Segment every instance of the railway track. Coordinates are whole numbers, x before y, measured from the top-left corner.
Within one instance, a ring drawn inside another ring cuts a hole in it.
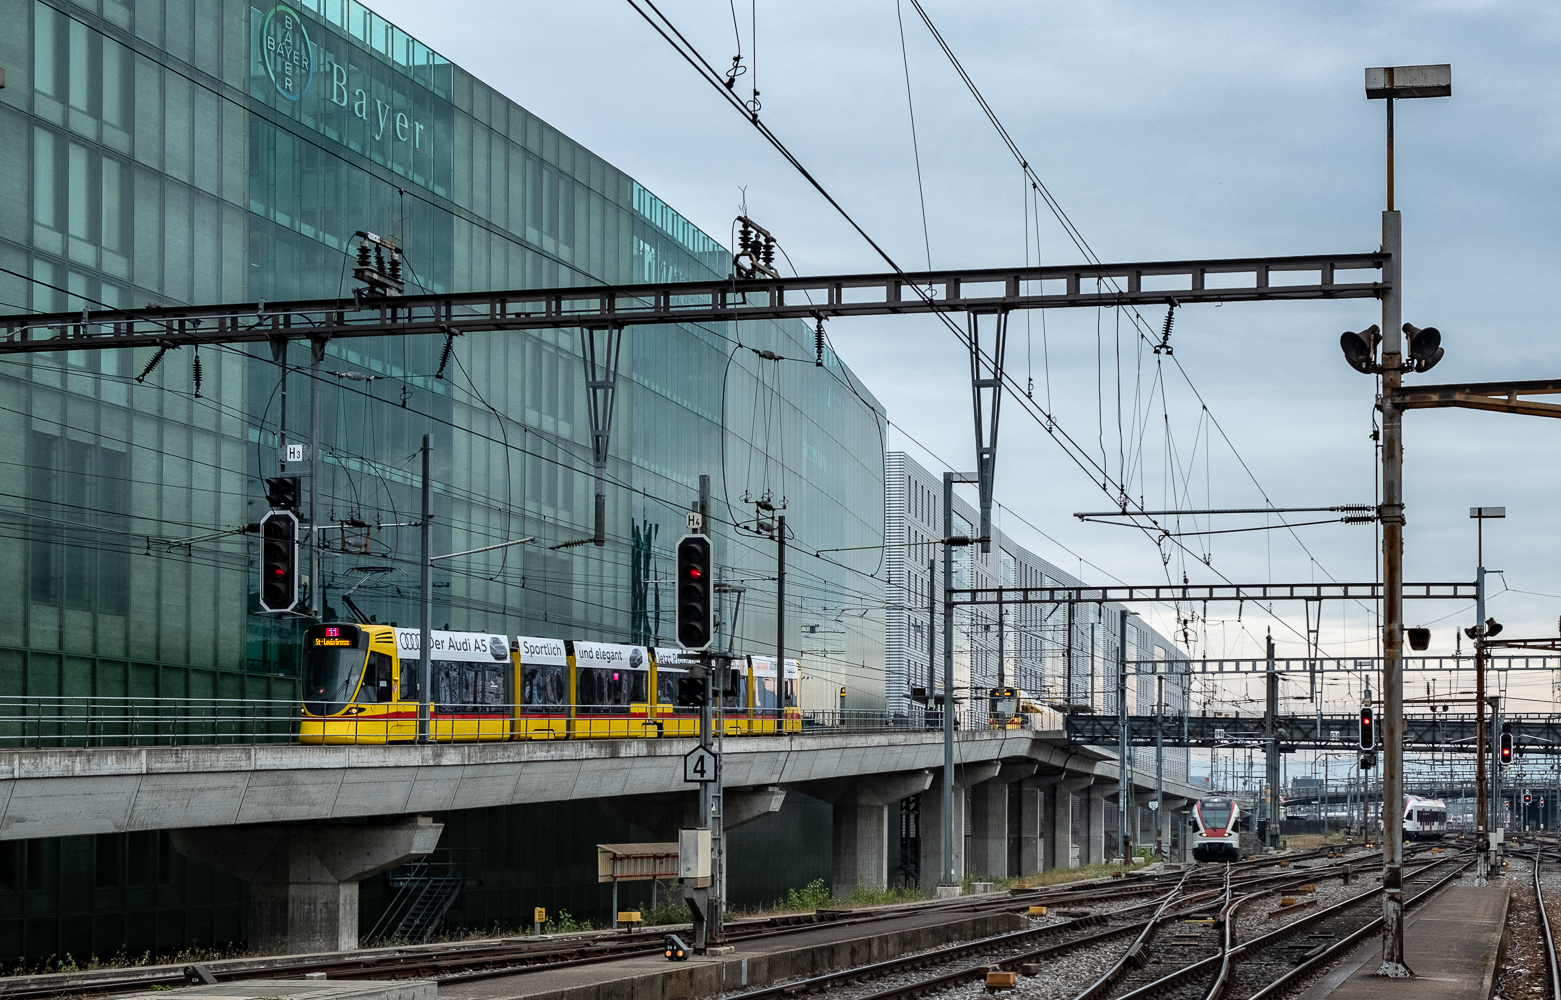
[[[1378,855],[1358,855],[1335,864],[1253,877],[1237,877],[1236,866],[1205,866],[1185,874],[1175,887],[1150,901],[1092,917],[1013,933],[742,994],[739,1000],[781,1000],[802,994],[823,992],[868,980],[925,971],[910,981],[854,998],[858,1000],[912,1000],[986,978],[989,972],[1044,973],[1048,961],[1132,938],[1108,969],[1077,996],[1077,1000],[1139,1000],[1159,996],[1216,999],[1243,994],[1255,968],[1260,978],[1268,973],[1255,962],[1239,969],[1238,961],[1273,950],[1306,931],[1302,944],[1292,946],[1272,982],[1281,988],[1336,955],[1379,925],[1380,920],[1361,923],[1354,908],[1380,896],[1379,886],[1245,942],[1235,941],[1234,919],[1243,906],[1305,883],[1343,876],[1342,864],[1357,865]],[[1409,872],[1410,884],[1449,864],[1452,869],[1410,900],[1412,906],[1460,874],[1469,863],[1451,854]],[[1178,954],[1175,969],[1156,968],[1155,951]],[[1156,946],[1156,934],[1172,927],[1167,941]],[[1154,913],[1134,919],[1124,919],[1148,908]],[[964,961],[976,955],[992,956],[983,962]],[[1208,886],[1215,877],[1223,884]]]
[[[742,994],[739,1000],[778,1000],[804,994],[825,992],[864,981],[922,971],[926,974],[857,1000],[909,1000],[984,979],[990,971],[1030,972],[1044,969],[1046,962],[1132,937],[1120,960],[1084,996],[1105,996],[1122,977],[1137,969],[1156,928],[1173,920],[1198,929],[1199,941],[1217,933],[1218,914],[1229,906],[1234,891],[1262,895],[1316,879],[1341,877],[1343,861],[1323,867],[1249,876],[1250,869],[1276,866],[1280,859],[1266,859],[1254,864],[1221,866],[1206,865],[1186,871],[1174,887],[1153,900],[1085,918],[952,946]],[[1355,855],[1346,862],[1354,865],[1381,855]],[[1320,851],[1283,859],[1291,862],[1314,858]],[[1153,909],[1152,915],[1128,920],[1135,912]],[[992,956],[983,962],[963,961],[977,955]]]
[[[1532,883],[1550,986],[1549,992],[1550,1000],[1561,1000],[1561,973],[1558,969],[1557,947],[1551,921],[1547,910],[1542,887],[1541,871],[1546,852],[1550,851],[1550,860],[1556,860],[1556,847],[1542,843],[1536,847],[1533,865]]]
[[[968,898],[868,910],[830,910],[734,924],[727,928],[727,941],[737,943],[788,934],[821,926],[866,925],[916,913],[943,912],[954,915],[1040,907],[1117,905],[1109,915],[1087,914],[1056,924],[982,942],[957,945],[931,953],[929,962],[950,961],[966,956],[1047,941],[1045,947],[1025,952],[1034,960],[1123,936],[1142,926],[1143,920],[1102,928],[1102,923],[1124,920],[1141,911],[1158,906],[1171,880],[1160,871],[1124,873],[1123,878],[1015,891],[1000,897]],[[429,949],[417,947],[361,955],[245,967],[245,962],[210,970],[218,981],[298,978],[315,972],[334,980],[370,980],[432,978],[442,982],[460,982],[519,975],[538,970],[608,962],[661,951],[663,932],[659,930],[551,942],[515,938]],[[8,984],[0,981],[0,1000],[41,1000],[66,994],[85,997],[187,984],[187,975],[175,966],[112,975],[28,977]],[[1294,873],[1258,874],[1279,864],[1281,859],[1265,858],[1221,866],[1197,866],[1179,874],[1185,904],[1208,900],[1219,893],[1209,886],[1225,877],[1226,868],[1237,885],[1254,887],[1296,877]],[[877,972],[853,971],[841,974],[841,983],[885,973],[895,963],[885,963]],[[1322,850],[1285,857],[1290,864],[1319,860]],[[1349,860],[1357,864],[1375,855],[1358,855]],[[1322,877],[1320,869],[1310,869],[1307,877]],[[1145,896],[1156,898],[1142,904],[1130,901]]]

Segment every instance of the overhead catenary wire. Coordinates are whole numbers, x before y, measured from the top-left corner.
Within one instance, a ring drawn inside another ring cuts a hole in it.
[[[919,0],[910,0],[917,13],[1009,151],[1030,179],[1036,192],[1046,203],[1070,240],[1087,261],[1096,266],[1103,266],[1100,258],[1037,173],[960,61]],[[1216,420],[1215,424],[1222,437],[1249,477],[1268,501],[1267,495],[1245,461]],[[1172,354],[1172,361],[1206,412],[1208,406],[1179,360]],[[1153,331],[1135,307],[1132,312],[1140,337],[1146,337]],[[1325,569],[1297,536],[1297,542],[1310,560],[1326,573]],[[1117,288],[1115,279],[1108,279],[1113,288]]]
[[[933,267],[930,248],[930,235],[918,141],[905,34],[902,7],[902,0],[896,0],[896,12],[904,73],[908,112],[916,177],[928,272],[932,271]],[[1028,251],[1028,237],[1026,237],[1026,251]]]

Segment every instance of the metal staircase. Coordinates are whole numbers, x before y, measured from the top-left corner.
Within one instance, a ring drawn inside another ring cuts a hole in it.
[[[398,873],[392,873],[391,884],[398,890],[368,936],[371,941],[395,940],[413,944],[425,943],[437,932],[449,910],[459,896],[465,881],[464,875],[452,862],[431,862],[425,858],[406,866]]]

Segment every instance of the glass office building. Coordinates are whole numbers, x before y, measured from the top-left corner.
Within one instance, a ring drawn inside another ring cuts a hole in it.
[[[420,440],[433,435],[435,552],[454,552],[535,535],[539,542],[439,564],[435,627],[646,643],[669,639],[668,557],[703,473],[712,476],[719,562],[747,590],[730,628],[734,649],[771,650],[775,633],[774,543],[736,526],[755,521],[754,498],[784,499],[794,544],[813,550],[878,544],[883,539],[883,410],[827,349],[822,367],[761,359],[753,348],[812,361],[812,331],[799,324],[633,327],[625,333],[607,470],[607,545],[572,544],[594,532],[592,450],[578,330],[470,335],[448,347],[440,338],[359,339],[330,344],[312,386],[307,346],[294,344],[281,365],[267,347],[181,349],[80,351],[7,357],[0,366],[0,458],[9,470],[0,556],[15,571],[0,592],[0,695],[293,698],[299,620],[258,614],[254,537],[239,530],[266,510],[262,479],[277,473],[279,444],[319,437],[320,480],[305,490],[327,549],[317,583],[327,617],[344,617],[349,600],[380,621],[416,620]],[[409,290],[456,291],[708,278],[729,273],[729,252],[632,178],[352,0],[302,0],[292,6],[199,0],[0,0],[0,311],[7,314],[169,304],[350,297],[357,231],[393,237],[404,249]],[[176,857],[159,834],[0,843],[0,958],[168,949],[242,938],[238,885]],[[804,654],[804,698],[845,685],[853,707],[883,704],[880,555],[848,552],[792,570],[787,587],[788,652]],[[517,839],[527,822],[492,810],[447,828],[499,887],[522,878]],[[495,892],[472,892],[465,917],[470,923],[524,923]],[[828,622],[828,648],[802,644]]]

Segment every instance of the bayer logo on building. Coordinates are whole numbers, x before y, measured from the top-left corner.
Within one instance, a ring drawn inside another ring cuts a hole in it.
[[[308,91],[314,72],[313,50],[301,16],[293,9],[284,5],[276,5],[266,16],[260,34],[261,54],[268,74],[280,94],[286,99],[297,101]]]

